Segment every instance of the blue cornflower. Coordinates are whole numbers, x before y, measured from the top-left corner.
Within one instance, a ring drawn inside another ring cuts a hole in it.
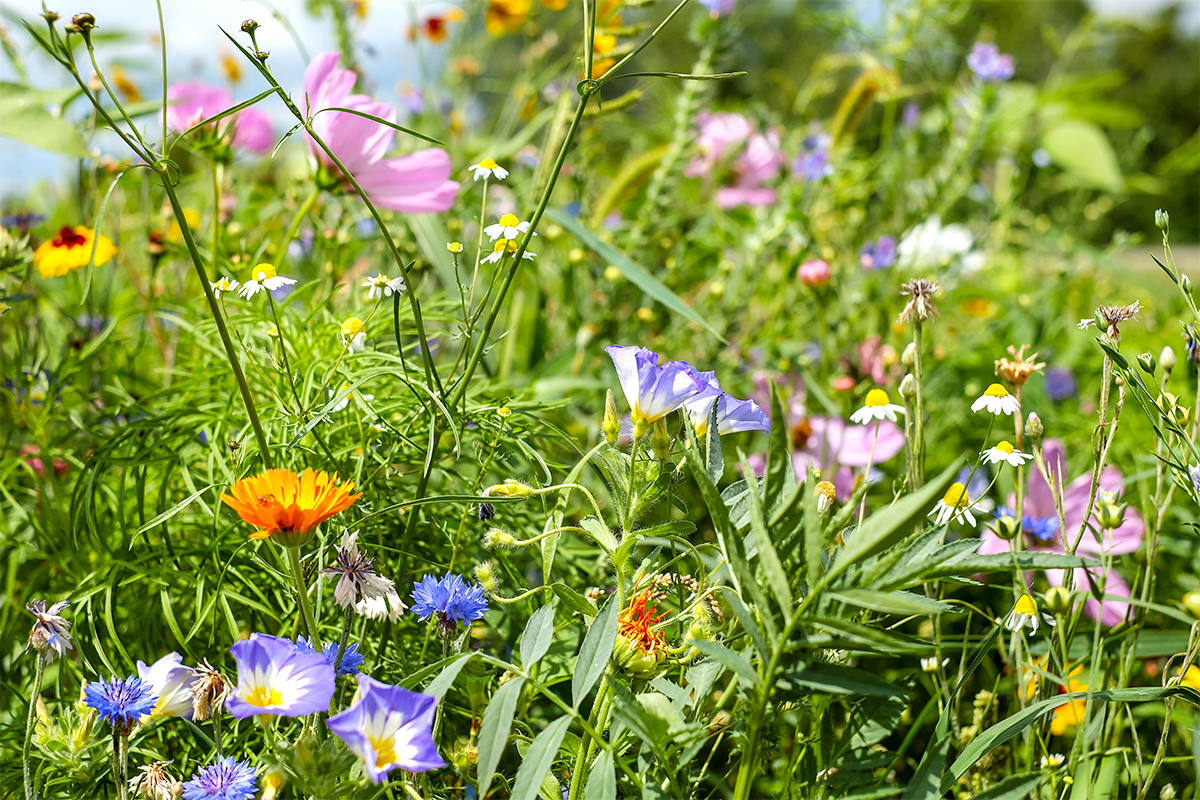
[[[1022,519],[1021,531],[1040,544],[1050,544],[1059,532],[1060,523],[1057,517],[1036,517],[1026,513]],[[1015,516],[1012,510],[1002,506],[995,513],[996,518]]]
[[[1074,396],[1077,390],[1077,382],[1071,370],[1058,366],[1052,366],[1046,369],[1044,377],[1044,385],[1046,393],[1050,400],[1057,403]]]
[[[414,605],[411,610],[423,621],[436,613],[441,623],[458,622],[469,623],[483,617],[488,608],[488,601],[483,595],[481,587],[467,585],[460,576],[449,573],[440,580],[431,575],[427,575],[415,585],[412,594]]]
[[[85,692],[85,704],[97,710],[102,718],[106,719],[114,728],[129,727],[143,716],[152,713],[157,699],[150,684],[142,679],[132,676],[120,680],[112,676],[107,681],[103,680],[88,683]]]
[[[869,241],[864,244],[860,252],[860,262],[863,268],[868,271],[888,268],[894,265],[897,255],[897,244],[895,238],[888,235],[884,235],[874,242]]]
[[[358,674],[361,666],[365,660],[365,656],[359,653],[357,643],[350,643],[343,654],[342,662],[337,668],[337,675],[348,675],[352,676]],[[323,654],[328,664],[332,666],[336,663],[339,643],[331,642],[324,645]],[[309,640],[302,636],[296,638],[296,648],[302,652],[309,653],[316,653]]]
[[[255,770],[249,763],[236,761],[232,756],[226,756],[211,766],[199,769],[191,780],[183,783],[183,800],[247,800],[253,797],[257,790]]]
[[[1015,67],[1012,55],[1000,53],[999,49],[994,43],[982,42],[976,42],[967,58],[967,65],[983,82],[998,83],[1010,80],[1015,75]]]
[[[817,182],[834,172],[829,162],[829,152],[832,145],[832,138],[828,133],[817,131],[807,136],[802,142],[802,148],[793,165],[793,172],[809,182]]]

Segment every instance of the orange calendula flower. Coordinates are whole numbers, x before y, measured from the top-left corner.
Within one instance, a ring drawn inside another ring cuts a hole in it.
[[[118,251],[109,238],[102,235],[97,238],[95,231],[84,226],[78,226],[73,229],[64,226],[54,238],[41,244],[34,253],[34,262],[43,278],[57,277],[86,266],[91,258],[93,243],[96,242],[95,265],[100,266],[110,261]]]
[[[666,641],[662,632],[657,630],[655,626],[662,618],[663,614],[657,614],[657,608],[653,602],[660,598],[657,592],[652,586],[634,595],[628,607],[620,611],[618,618],[618,633],[625,637],[647,656],[657,657],[660,649],[666,647]]]
[[[485,23],[488,33],[494,37],[517,32],[522,28],[533,6],[533,0],[489,0],[485,18]]]
[[[307,469],[298,475],[287,469],[270,469],[259,475],[245,478],[232,486],[229,495],[221,494],[221,500],[235,510],[244,521],[258,527],[250,538],[259,539],[273,537],[283,546],[300,546],[308,541],[315,526],[352,505],[362,494],[350,494],[354,486],[353,481],[337,484],[337,475],[329,476],[326,472]]]

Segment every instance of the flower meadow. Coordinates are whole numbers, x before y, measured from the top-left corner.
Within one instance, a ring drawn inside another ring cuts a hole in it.
[[[0,29],[15,81],[0,84],[0,134],[70,157],[70,181],[5,196],[0,241],[3,601],[0,606],[0,798],[57,798],[516,798],[523,800],[874,798],[985,800],[1196,797],[1200,757],[1200,317],[1191,281],[1200,219],[1200,76],[1197,40],[1163,22],[1109,22],[1068,3],[887,2],[866,15],[850,3],[735,0],[484,0],[412,3],[406,29],[385,34],[410,49],[418,72],[390,88],[375,74],[371,3],[313,0],[304,12],[335,44],[314,50],[284,13],[210,22],[221,85],[166,67],[177,32],[141,0],[158,62],[127,60],[101,8],[22,11]],[[275,71],[285,52],[302,58],[301,72]]]

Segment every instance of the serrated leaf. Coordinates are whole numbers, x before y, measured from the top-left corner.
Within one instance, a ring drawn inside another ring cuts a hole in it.
[[[619,608],[615,595],[611,595],[604,607],[596,616],[588,630],[580,649],[572,679],[572,695],[574,707],[578,708],[604,670],[610,658],[616,639]]]
[[[565,715],[551,722],[534,740],[525,754],[514,780],[511,796],[512,800],[533,800],[538,794],[544,779],[551,769],[559,748],[571,722],[571,716]]]
[[[531,617],[523,633],[520,644],[521,667],[527,671],[545,655],[551,644],[554,632],[554,609],[552,605],[546,605],[536,611]]]
[[[493,778],[501,756],[507,744],[517,703],[525,680],[524,676],[518,676],[502,684],[492,697],[482,719],[478,740],[478,754],[479,796],[485,796]]]

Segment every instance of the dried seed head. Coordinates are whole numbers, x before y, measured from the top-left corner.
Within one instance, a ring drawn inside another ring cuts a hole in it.
[[[166,767],[170,765],[173,761],[160,761],[140,767],[140,773],[129,781],[130,790],[137,796],[149,798],[153,800],[176,800],[182,793],[184,785],[166,771]]]
[[[205,660],[202,664],[193,669],[196,680],[193,690],[193,720],[200,722],[205,721],[220,712],[226,699],[234,687],[228,679]]]
[[[995,362],[995,374],[1003,378],[1012,386],[1018,388],[1024,385],[1031,375],[1042,370],[1046,364],[1036,361],[1038,353],[1034,352],[1026,358],[1025,351],[1030,345],[1022,345],[1019,349],[1011,345],[1006,349],[1012,358],[1001,358]]]
[[[904,323],[915,321],[923,321],[932,317],[938,319],[939,313],[932,301],[933,296],[941,289],[935,281],[922,278],[910,279],[901,289],[901,295],[911,297],[899,316],[899,322]]]

